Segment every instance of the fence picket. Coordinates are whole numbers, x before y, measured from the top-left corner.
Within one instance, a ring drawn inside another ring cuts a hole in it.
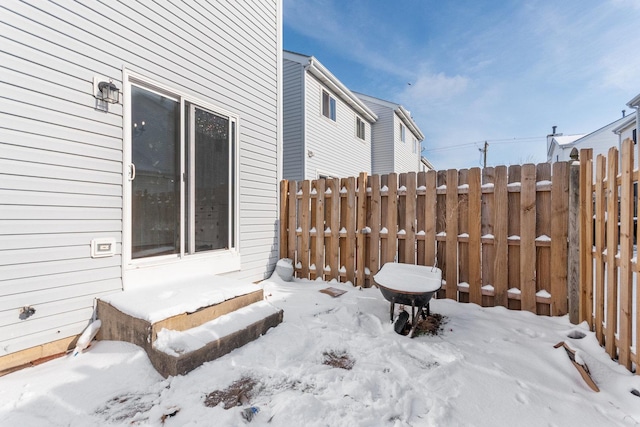
[[[591,197],[592,191],[592,157],[593,153],[592,149],[584,149],[580,151],[580,160],[581,164],[580,169],[580,214],[583,219],[580,226],[580,282],[582,286],[580,296],[580,319],[587,321],[590,328],[593,328],[593,270],[591,260],[592,256],[591,254],[593,242],[592,224],[593,212],[593,205]],[[616,176],[614,174],[613,181],[615,187]]]
[[[607,196],[607,251],[606,262],[607,296],[605,345],[607,352],[611,358],[615,358],[617,354],[616,348],[615,337],[617,326],[617,313],[618,303],[616,256],[618,245],[617,223],[618,213],[617,175],[618,173],[618,150],[613,146],[608,153],[607,186],[606,192]],[[585,241],[581,238],[581,245],[585,245]],[[589,310],[586,313],[591,319]]]
[[[360,286],[365,286],[365,264],[366,260],[365,241],[366,214],[367,194],[367,173],[361,173],[358,178],[357,193],[356,244],[356,275],[354,284]]]
[[[310,204],[310,181],[306,180],[300,183],[302,192],[300,204],[300,230],[301,234],[300,243],[300,253],[301,273],[304,278],[309,278],[310,256],[310,211],[311,213]]]
[[[417,187],[416,202],[416,264],[421,265],[425,265],[425,246],[426,240],[425,236],[426,214],[426,172],[422,171],[417,174],[416,183]]]
[[[620,255],[620,271],[619,275],[620,297],[620,311],[618,337],[619,341],[619,363],[630,370],[632,365],[630,351],[632,340],[632,317],[633,283],[631,259],[633,252],[633,168],[634,164],[633,147],[633,141],[627,139],[622,143],[620,199],[620,229],[619,233]]]
[[[425,239],[425,245],[424,264],[431,266],[436,265],[436,252],[437,244],[436,240],[437,202],[436,183],[437,173],[434,171],[430,171],[426,173],[425,188],[425,221],[424,225]]]
[[[522,166],[521,175],[520,210],[520,267],[521,305],[522,309],[536,313],[536,245],[535,247],[536,233],[536,169],[534,165],[530,164],[526,164]]]
[[[325,238],[324,234],[325,226],[325,179],[320,179],[314,182],[316,183],[314,187],[316,191],[315,198],[315,220],[312,226],[316,229],[313,249],[314,247],[313,261],[315,265],[315,278],[324,278],[324,269],[325,263],[324,250]]]
[[[463,169],[458,171],[457,194],[458,192],[458,210],[457,214],[458,220],[457,235],[458,257],[458,292],[459,290],[458,300],[462,302],[469,302],[469,235],[468,230],[469,216],[468,194],[469,188],[468,183],[469,169]]]
[[[495,168],[495,179],[493,199],[494,203],[494,219],[493,234],[494,264],[493,273],[494,301],[495,305],[508,307],[508,294],[510,255],[508,243],[508,228],[509,224],[508,220],[509,204],[507,187],[508,183],[507,168],[504,166],[499,166]]]
[[[417,179],[415,172],[411,172],[406,175],[405,211],[404,228],[405,229],[404,244],[404,263],[416,264],[416,227],[415,223],[416,219],[416,201]]]
[[[520,222],[521,218],[520,211],[520,192],[513,191],[509,191],[510,188],[520,188],[521,184],[521,165],[511,165],[508,169],[508,182],[507,187],[508,209],[508,226],[507,236],[508,244],[508,286],[512,289],[514,288],[521,291],[520,262],[520,247],[519,243],[520,237]],[[511,298],[508,290],[507,295],[508,308],[517,309],[521,309],[521,303],[520,299]]]
[[[551,191],[537,191],[536,196],[536,230],[535,234],[536,240],[536,296],[541,292],[546,292],[550,294],[551,286],[551,249],[548,239],[551,234]],[[551,184],[551,163],[541,163],[536,166],[536,184],[537,190],[545,187]],[[540,302],[547,296],[537,296],[536,313],[546,315],[550,314],[550,305]]]
[[[350,177],[345,180],[346,193],[345,197],[346,201],[345,209],[346,207],[346,221],[343,223],[346,228],[346,235],[343,241],[345,249],[345,256],[343,265],[346,267],[346,280],[355,285],[355,245],[354,245],[356,234],[356,181],[355,177]]]
[[[387,240],[387,251],[385,255],[385,262],[392,262],[396,261],[397,248],[398,216],[398,176],[394,173],[388,174],[387,185],[387,207],[386,218],[387,220],[386,227],[388,231]]]
[[[494,238],[494,215],[495,169],[492,167],[482,169],[481,222],[481,242],[482,264],[481,268],[482,282],[483,289],[482,306],[495,306],[495,292],[490,292],[490,288],[494,286],[495,277],[494,266],[495,253]],[[505,267],[506,272],[506,262]]]
[[[330,231],[328,236],[329,242],[328,263],[330,270],[329,277],[334,280],[340,280],[339,267],[340,269],[339,260],[340,234],[339,235],[340,225],[340,204],[341,200],[340,193],[339,179],[335,178],[328,181],[327,189],[325,192],[329,191],[331,208],[328,211],[329,221],[328,226]]]
[[[567,299],[568,273],[567,268],[568,258],[567,241],[568,237],[569,185],[569,164],[564,162],[555,162],[553,166],[550,216],[551,214],[550,236],[552,236],[550,248],[550,274],[551,316],[558,316],[567,312]]]
[[[370,229],[369,240],[369,258],[368,267],[370,271],[371,278],[378,272],[380,263],[380,244],[378,243],[380,240],[380,217],[381,209],[380,186],[380,175],[374,175],[369,177],[369,184],[371,189],[370,204],[370,209],[368,213],[368,225]],[[373,283],[373,279],[371,279],[371,283]]]
[[[595,328],[596,336],[601,346],[604,344],[603,324],[605,319],[604,315],[605,311],[605,259],[603,255],[606,245],[605,237],[606,233],[605,211],[606,203],[606,189],[604,183],[604,179],[606,175],[606,157],[599,155],[596,160],[595,206],[595,252],[594,256],[595,260]]]
[[[446,253],[445,257],[446,263],[444,274],[446,281],[446,298],[453,299],[457,299],[458,271],[458,171],[454,169],[448,169],[446,175]]]
[[[468,180],[469,187],[468,200],[468,232],[469,236],[468,251],[469,275],[468,273],[469,293],[469,302],[482,305],[482,288],[481,267],[482,263],[481,258],[481,222],[482,193],[481,186],[481,173],[479,168],[473,168],[469,171]]]

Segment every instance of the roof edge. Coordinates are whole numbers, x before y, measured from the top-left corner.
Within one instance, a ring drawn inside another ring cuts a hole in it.
[[[420,141],[424,141],[425,137],[417,124],[416,124],[408,110],[407,110],[400,104],[390,101],[389,101],[359,92],[354,92],[357,96],[367,101],[393,109],[398,115],[403,122],[407,127],[411,129],[414,135],[418,137]]]
[[[410,113],[400,104],[395,111],[407,127],[410,128],[413,133],[418,137],[420,141],[424,141],[425,136],[411,117]]]
[[[369,108],[349,89],[336,77],[315,57],[301,54],[289,51],[284,51],[285,58],[299,63],[304,65],[305,69],[325,84],[345,102],[349,105],[366,120],[372,123],[378,121],[378,116]]]
[[[626,105],[631,108],[639,108],[640,106],[640,94],[638,94],[627,103]]]

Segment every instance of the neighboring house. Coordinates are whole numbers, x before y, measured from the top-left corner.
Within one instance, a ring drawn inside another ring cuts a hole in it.
[[[626,104],[629,107],[635,109],[635,114],[627,116],[628,120],[623,121],[620,125],[613,130],[618,136],[619,145],[626,139],[631,138],[637,145],[638,139],[637,133],[640,126],[640,93]]]
[[[412,118],[409,112],[402,105],[380,99],[360,93],[355,94],[378,116],[378,120],[373,126],[372,149],[372,174],[378,174],[412,172],[420,171],[421,166],[421,143],[424,139],[424,135]]]
[[[635,115],[629,115],[625,117],[625,120],[621,121],[619,125],[612,129],[612,131],[615,135],[615,137],[618,148],[620,148],[622,141],[629,138],[633,140],[637,144],[637,119]]]
[[[578,135],[564,136],[561,134],[555,133],[556,127],[553,127],[553,133],[547,136],[547,161],[551,163],[559,161],[566,161],[570,160],[571,152],[575,149],[579,153],[580,149],[589,148],[593,150],[593,157],[594,161],[598,155],[606,156],[610,147],[616,147],[620,150],[621,142],[625,139],[630,138],[637,142],[636,129],[637,116],[634,114],[624,116],[591,133],[584,135]]]
[[[420,162],[421,161],[419,172],[425,172],[430,171],[435,169],[434,165],[425,157],[421,156]]]
[[[285,51],[283,57],[283,178],[294,180],[314,179],[325,177],[343,177],[356,176],[361,172],[371,173],[371,126],[378,119],[371,110],[314,57]]]
[[[585,134],[571,135],[565,135],[556,132],[556,126],[553,126],[553,132],[547,136],[547,162],[551,163],[561,161],[566,161],[570,160],[570,155],[576,141],[585,136]]]
[[[63,340],[81,333],[93,315],[95,298],[197,272],[221,274],[248,281],[258,281],[271,274],[278,256],[278,189],[281,152],[281,0],[258,0],[251,2],[100,2],[88,1],[55,3],[35,0],[4,3],[0,23],[0,154],[0,365],[19,351]],[[366,114],[362,117],[369,122],[374,118]]]

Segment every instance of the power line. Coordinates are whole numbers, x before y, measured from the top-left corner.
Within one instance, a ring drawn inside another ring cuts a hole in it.
[[[445,151],[448,150],[462,148],[462,147],[477,146],[479,144],[489,143],[494,144],[505,144],[539,140],[546,138],[543,136],[541,137],[529,137],[511,138],[505,139],[485,140],[466,143],[454,145],[443,147],[431,148],[433,149],[425,148],[426,153],[427,152]]]

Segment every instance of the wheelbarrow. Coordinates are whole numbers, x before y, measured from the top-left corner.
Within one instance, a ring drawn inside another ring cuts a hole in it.
[[[442,280],[442,271],[437,267],[398,263],[386,263],[373,278],[385,299],[390,302],[390,322],[394,323],[395,304],[411,306],[411,328],[407,336],[413,337],[420,315],[425,319],[429,314],[429,303],[434,294],[441,288]],[[409,320],[409,313],[403,310],[395,321],[394,328],[395,332],[401,334]]]

